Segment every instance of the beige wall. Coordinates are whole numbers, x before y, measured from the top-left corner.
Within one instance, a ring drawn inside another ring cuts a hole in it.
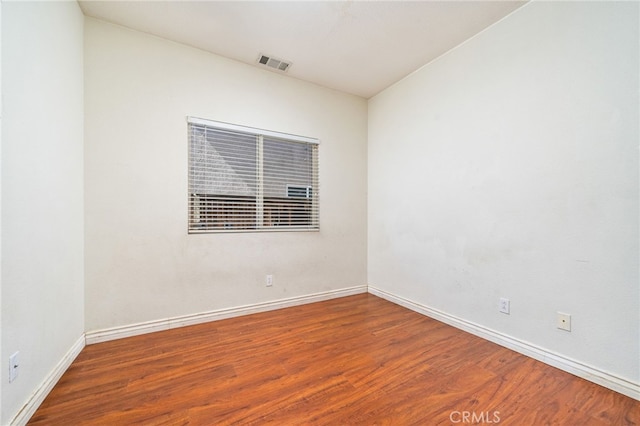
[[[2,398],[0,424],[8,424],[47,378],[67,352],[82,339],[84,330],[83,240],[83,16],[76,2],[3,2],[2,7],[2,227],[1,321],[2,325],[2,348],[0,362]],[[19,375],[13,383],[8,382],[8,357],[19,350]]]
[[[85,123],[86,331],[90,331],[346,288],[366,285],[366,219],[367,103],[363,99],[333,91],[213,55],[209,53],[88,18],[85,23]],[[312,137],[320,139],[320,232],[299,232],[187,235],[187,140],[186,115]],[[265,287],[265,274],[274,274],[274,286]]]
[[[369,231],[368,284],[495,333],[524,342],[636,384],[640,383],[640,305],[638,265],[638,177],[639,57],[638,2],[534,2],[370,100],[369,107]],[[556,311],[572,314],[572,333],[556,329]],[[511,315],[501,314],[497,307],[500,296],[511,299]]]

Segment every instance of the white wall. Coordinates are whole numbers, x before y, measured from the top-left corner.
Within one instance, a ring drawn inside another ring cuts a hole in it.
[[[0,424],[7,424],[25,404],[84,332],[83,252],[83,16],[76,2],[45,3],[27,2],[4,2],[2,6],[2,111],[2,298],[1,315],[2,329],[1,378],[2,398]],[[8,356],[20,350],[19,376],[13,383],[8,382]]]
[[[371,286],[572,359],[631,382],[640,383],[639,323],[638,224],[639,59],[638,2],[534,2],[373,98],[369,104],[369,130],[368,279]],[[572,314],[572,333],[555,329],[556,311]],[[511,315],[500,314],[496,306],[500,296],[511,299]]]
[[[2,2],[0,2],[0,308],[2,305],[2,231],[1,223],[2,219],[2,198],[1,194],[2,180],[2,106],[2,97],[3,99],[2,90]],[[2,347],[2,316],[0,312],[0,356],[3,356]],[[0,382],[0,422],[2,422],[2,385]],[[3,378],[0,374],[0,380]]]
[[[89,331],[352,287],[366,285],[366,174],[367,101],[229,60],[199,50],[88,18],[85,22],[85,117],[86,327]],[[302,232],[187,235],[187,133],[185,120],[187,115],[307,136],[320,138],[320,232]],[[265,274],[274,274],[274,287],[265,288]]]

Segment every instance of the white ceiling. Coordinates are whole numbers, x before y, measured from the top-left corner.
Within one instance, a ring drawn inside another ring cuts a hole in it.
[[[293,63],[287,72],[289,76],[366,98],[371,97],[499,20],[526,2],[522,1],[238,1],[96,1],[87,0],[78,2],[86,15],[199,48],[229,58],[257,66],[257,60],[260,53]]]

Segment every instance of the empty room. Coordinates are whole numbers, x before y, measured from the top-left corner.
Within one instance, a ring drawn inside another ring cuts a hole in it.
[[[492,424],[640,425],[640,152],[640,2],[631,1],[75,1],[0,1],[1,40],[0,425],[156,425],[279,424],[372,425]]]

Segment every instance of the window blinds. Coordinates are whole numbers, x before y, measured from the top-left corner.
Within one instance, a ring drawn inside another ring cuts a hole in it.
[[[188,229],[190,233],[258,231],[271,230],[319,230],[318,151],[318,140],[310,138],[188,117],[189,149],[189,220]]]

